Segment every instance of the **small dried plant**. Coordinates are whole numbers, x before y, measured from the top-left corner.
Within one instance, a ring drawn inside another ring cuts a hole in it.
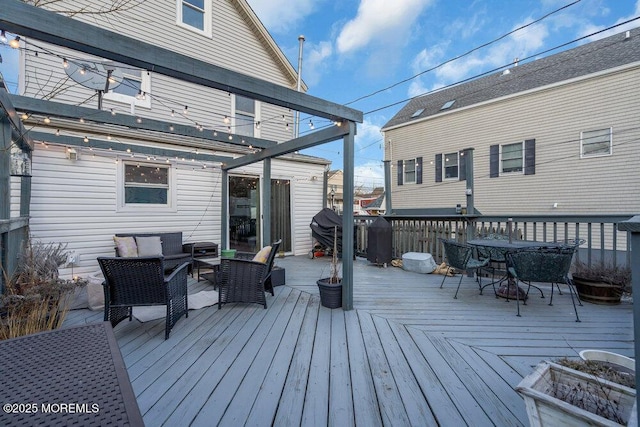
[[[338,254],[337,239],[337,226],[334,226],[334,236],[332,256],[330,273],[330,277],[329,284],[337,284],[341,282],[341,278],[339,276],[339,266],[337,252]]]
[[[635,389],[635,376],[613,368],[608,364],[596,361],[573,360],[564,358],[557,361],[557,364],[589,374],[594,380],[589,382],[567,381],[556,380],[551,388],[552,396],[570,404],[620,424],[626,424],[621,415],[623,411],[622,403],[618,397],[618,393],[609,388],[601,379],[624,385]]]
[[[62,324],[71,305],[73,292],[76,287],[82,285],[82,281],[59,279],[58,268],[66,262],[68,254],[62,244],[46,244],[28,241],[19,257],[15,272],[9,278],[4,271],[5,284],[4,294],[0,298],[0,339],[6,339],[57,328]]]

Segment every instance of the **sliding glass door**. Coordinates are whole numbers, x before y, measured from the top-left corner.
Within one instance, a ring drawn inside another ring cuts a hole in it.
[[[259,178],[255,177],[239,176],[229,176],[229,238],[230,248],[240,251],[251,252],[257,252],[260,248],[260,209]]]

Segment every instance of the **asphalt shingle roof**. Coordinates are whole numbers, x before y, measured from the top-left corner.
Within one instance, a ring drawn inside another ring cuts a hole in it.
[[[635,62],[640,61],[640,27],[630,30],[630,37],[626,38],[626,32],[618,34],[549,56],[509,68],[509,73],[505,74],[501,71],[432,93],[412,99],[384,126],[382,130],[425,118],[442,112],[443,105],[450,101],[456,100],[446,111],[452,111],[479,103],[587,75]],[[424,110],[418,115],[414,115],[420,108]]]

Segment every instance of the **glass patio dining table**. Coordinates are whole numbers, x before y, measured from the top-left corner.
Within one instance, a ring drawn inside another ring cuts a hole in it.
[[[481,238],[467,241],[469,245],[482,248],[490,248],[496,250],[503,255],[502,259],[493,261],[505,263],[507,253],[524,249],[547,248],[559,248],[566,245],[561,242],[546,242],[526,240],[506,239],[491,239]],[[518,295],[522,300],[526,299],[526,293],[521,288],[517,290],[514,278],[510,275],[508,270],[505,265],[506,275],[499,280],[500,285],[496,291],[496,296],[508,299],[515,299]]]

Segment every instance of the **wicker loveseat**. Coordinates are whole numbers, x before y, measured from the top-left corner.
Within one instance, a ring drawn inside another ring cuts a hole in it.
[[[169,271],[185,262],[192,263],[192,256],[190,252],[183,252],[182,232],[162,232],[160,233],[121,233],[114,235],[117,237],[132,237],[136,238],[143,237],[153,237],[158,236],[160,237],[165,270]],[[116,244],[116,256],[122,256]],[[140,254],[140,256],[152,256],[152,254]]]

